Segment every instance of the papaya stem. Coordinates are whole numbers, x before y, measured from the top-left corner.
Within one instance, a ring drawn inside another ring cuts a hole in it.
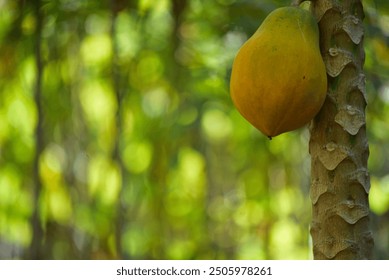
[[[298,6],[303,2],[307,0],[305,0],[292,0],[291,5],[292,6]]]

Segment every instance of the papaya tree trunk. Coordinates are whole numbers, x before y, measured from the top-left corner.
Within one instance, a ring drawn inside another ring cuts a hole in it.
[[[309,148],[311,156],[311,185],[312,215],[311,234],[313,242],[313,254],[315,259],[368,259],[372,258],[373,240],[369,224],[369,208],[368,197],[370,182],[367,166],[369,151],[366,134],[365,111],[366,103],[365,76],[363,72],[364,57],[363,40],[364,32],[362,22],[364,15],[362,4],[360,0],[317,0],[312,2],[312,10],[319,22],[320,36],[320,48],[326,66],[328,81],[327,97],[322,109],[312,122]]]

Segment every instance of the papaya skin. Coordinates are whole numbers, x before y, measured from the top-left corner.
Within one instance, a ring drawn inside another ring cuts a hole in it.
[[[310,12],[298,7],[284,7],[275,10],[269,14],[251,38],[246,41],[237,53],[233,63],[230,84],[230,90],[232,101],[240,113],[245,118],[255,127],[270,138],[285,132],[297,129],[308,123],[318,112],[322,106],[326,97],[327,83],[326,69],[320,53],[319,42],[319,30],[315,19]]]

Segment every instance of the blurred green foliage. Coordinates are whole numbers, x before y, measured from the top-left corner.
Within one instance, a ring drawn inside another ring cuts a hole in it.
[[[44,235],[36,236],[42,249],[38,256],[44,259],[307,259],[312,258],[309,231],[311,212],[309,197],[310,161],[308,149],[309,133],[306,128],[279,136],[270,141],[247,123],[233,107],[229,95],[229,75],[233,59],[239,47],[254,31],[270,11],[291,1],[217,0],[201,0],[75,1],[69,0],[41,1],[42,24],[41,37],[37,38],[37,20],[32,1],[1,0],[0,8],[0,258],[27,258],[35,231],[32,216],[36,210]],[[369,104],[367,110],[370,156],[372,224],[376,241],[376,258],[389,258],[389,151],[387,143],[389,139],[389,3],[383,0],[364,1],[366,15],[365,24],[366,73]],[[35,44],[38,38],[41,48],[43,72],[41,91],[42,119],[38,118],[37,106],[34,96],[37,79],[36,53]],[[35,129],[39,121],[42,125],[42,150],[38,155]],[[34,164],[38,164],[40,187],[36,185]],[[38,187],[39,197],[33,197]]]

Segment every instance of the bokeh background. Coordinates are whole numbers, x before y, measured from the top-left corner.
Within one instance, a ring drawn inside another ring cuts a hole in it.
[[[309,132],[306,127],[277,137],[270,141],[244,120],[234,108],[229,96],[229,77],[234,56],[241,45],[256,29],[268,13],[291,1],[259,0],[105,0],[101,1],[83,0],[0,0],[0,259],[42,258],[49,259],[312,259],[309,229],[311,210],[309,195],[310,161],[308,148]],[[389,260],[389,2],[385,0],[365,0],[365,64],[368,97],[367,118],[370,158],[372,226],[375,239],[375,258]]]

